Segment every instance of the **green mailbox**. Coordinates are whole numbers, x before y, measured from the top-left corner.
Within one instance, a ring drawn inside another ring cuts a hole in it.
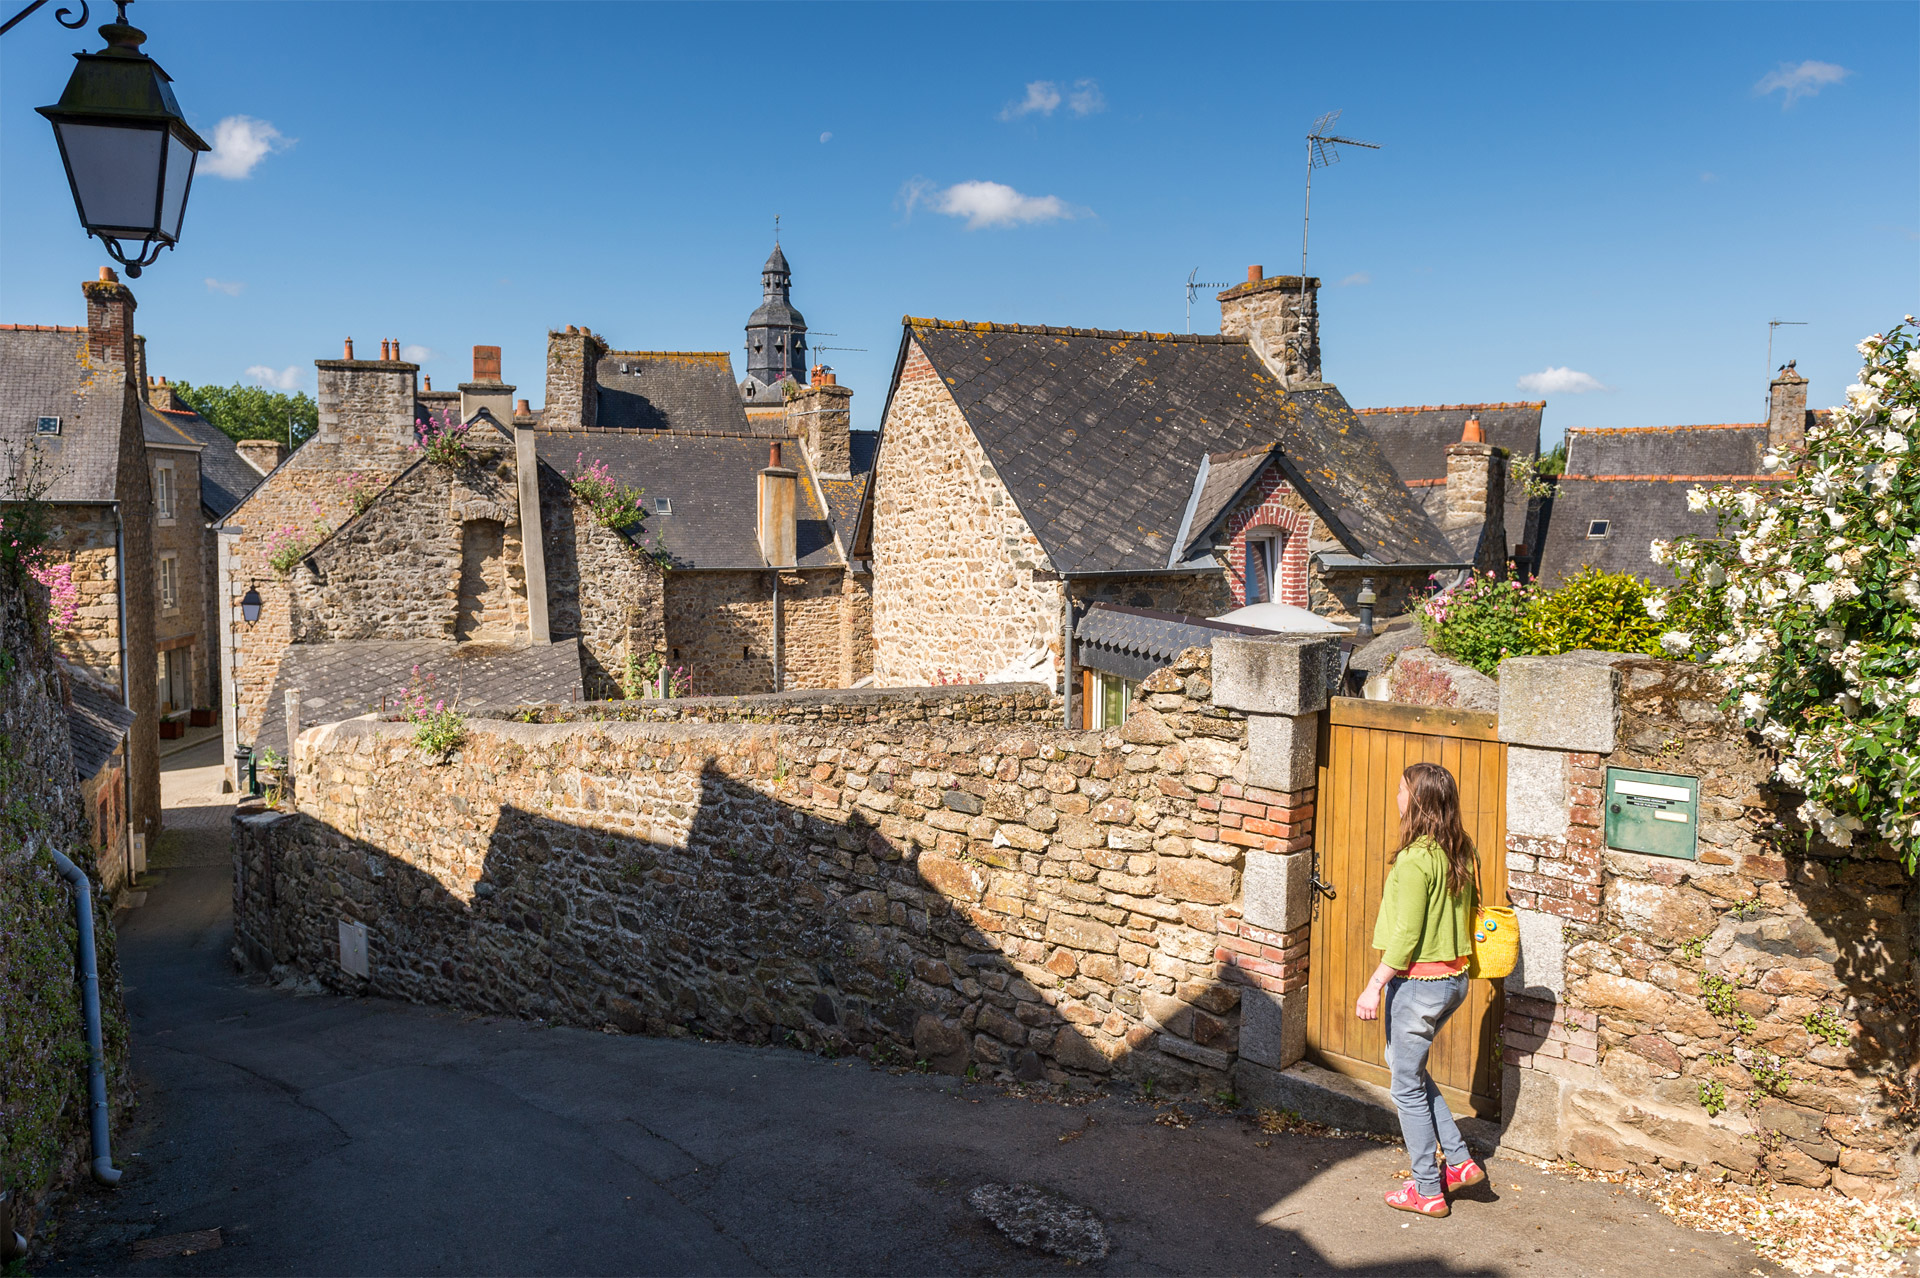
[[[1604,834],[1608,848],[1691,860],[1696,858],[1698,819],[1698,778],[1609,767],[1606,773]]]

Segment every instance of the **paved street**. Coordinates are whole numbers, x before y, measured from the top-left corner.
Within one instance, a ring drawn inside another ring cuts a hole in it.
[[[84,1189],[39,1272],[188,1274],[937,1272],[1046,1273],[1075,1267],[1008,1242],[967,1207],[967,1192],[985,1182],[1035,1181],[1090,1207],[1107,1225],[1113,1252],[1093,1269],[1111,1273],[1502,1274],[1737,1274],[1773,1272],[1734,1239],[1683,1231],[1633,1196],[1494,1161],[1492,1191],[1439,1222],[1388,1213],[1378,1200],[1404,1162],[1399,1148],[1365,1141],[1265,1136],[1235,1117],[1200,1116],[1185,1130],[1159,1123],[1151,1105],[1114,1099],[1073,1107],[787,1051],[556,1029],[379,1001],[296,994],[237,976],[229,964],[229,885],[216,742],[167,759],[168,823],[183,836],[162,842],[156,886],[120,923],[141,1105],[116,1147],[126,1178],[118,1190]],[[223,1246],[186,1256],[133,1260],[135,1240],[219,1228]]]

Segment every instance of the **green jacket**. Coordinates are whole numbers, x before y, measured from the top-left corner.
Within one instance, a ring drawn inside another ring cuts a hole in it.
[[[1446,855],[1431,838],[1422,837],[1399,853],[1387,876],[1372,943],[1387,966],[1403,971],[1416,962],[1447,962],[1472,953],[1473,884],[1453,896],[1446,891]]]

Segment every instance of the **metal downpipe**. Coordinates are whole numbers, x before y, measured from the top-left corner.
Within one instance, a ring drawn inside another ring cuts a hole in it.
[[[118,1183],[123,1173],[113,1166],[110,1141],[109,1115],[104,1076],[104,1056],[92,904],[92,884],[87,874],[56,848],[47,849],[60,873],[74,885],[83,1012],[89,1057],[88,1074],[92,1160],[91,1169],[95,1180],[110,1186]]]

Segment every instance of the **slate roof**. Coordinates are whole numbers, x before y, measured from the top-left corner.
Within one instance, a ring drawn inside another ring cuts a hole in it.
[[[1696,477],[1605,477],[1569,475],[1560,478],[1541,558],[1539,580],[1555,587],[1588,565],[1606,571],[1626,571],[1664,586],[1676,582],[1670,568],[1653,562],[1649,543],[1685,535],[1714,535],[1717,525],[1712,512],[1689,512],[1686,493],[1702,482]],[[1590,526],[1597,520],[1609,521],[1603,538],[1589,538]]]
[[[435,676],[435,693],[457,706],[500,705],[579,701],[584,693],[578,641],[566,640],[544,645],[519,646],[423,640],[364,640],[317,644],[294,644],[284,649],[261,724],[252,743],[256,752],[271,748],[284,757],[287,751],[284,705],[288,688],[302,691],[302,727],[352,718],[375,710],[383,697],[391,700],[409,683],[414,665]]]
[[[906,317],[903,342],[915,341],[942,378],[1056,569],[1068,574],[1165,570],[1204,455],[1279,443],[1281,466],[1348,551],[1388,562],[1454,562],[1444,538],[1397,477],[1380,446],[1332,386],[1285,392],[1243,339],[955,322]]]
[[[831,524],[840,532],[848,552],[852,551],[860,513],[878,447],[879,435],[878,431],[854,430],[849,433],[851,461],[849,480],[821,479],[820,485],[825,494]]]
[[[643,430],[746,434],[750,429],[731,370],[730,358],[723,352],[614,352],[608,353],[597,362],[598,398],[597,430]]]
[[[20,454],[25,446],[37,441],[50,464],[55,482],[45,497],[51,502],[109,502],[116,499],[121,408],[131,389],[108,385],[87,366],[87,330],[80,328],[0,324],[0,451],[10,457]],[[38,417],[44,415],[62,418],[59,435],[37,436]]]
[[[1378,438],[1399,476],[1406,481],[1445,479],[1447,471],[1446,447],[1460,442],[1467,419],[1478,418],[1488,443],[1509,449],[1514,458],[1539,454],[1544,401],[1491,403],[1364,409],[1357,410],[1368,430]]]
[[[1566,473],[1578,475],[1752,475],[1761,473],[1768,435],[1766,423],[1626,428],[1569,428]]]
[[[556,471],[573,472],[581,462],[604,461],[618,480],[642,488],[649,515],[641,533],[647,545],[667,551],[673,567],[687,569],[765,568],[757,537],[757,474],[768,465],[770,440],[754,437],[685,435],[651,431],[535,434],[537,457]],[[821,506],[803,449],[794,441],[784,441],[782,464],[797,471],[796,550],[798,567],[816,567],[839,563],[827,510]],[[664,497],[671,504],[670,512],[659,512],[655,504]]]
[[[1075,625],[1076,664],[1137,681],[1170,663],[1181,651],[1190,648],[1208,648],[1220,634],[1265,635],[1267,631],[1188,615],[1132,608],[1104,603],[1094,603]]]
[[[80,779],[84,781],[96,775],[122,742],[137,717],[133,711],[124,706],[117,691],[96,680],[88,671],[62,660],[61,667],[71,694],[68,719],[72,753]]]

